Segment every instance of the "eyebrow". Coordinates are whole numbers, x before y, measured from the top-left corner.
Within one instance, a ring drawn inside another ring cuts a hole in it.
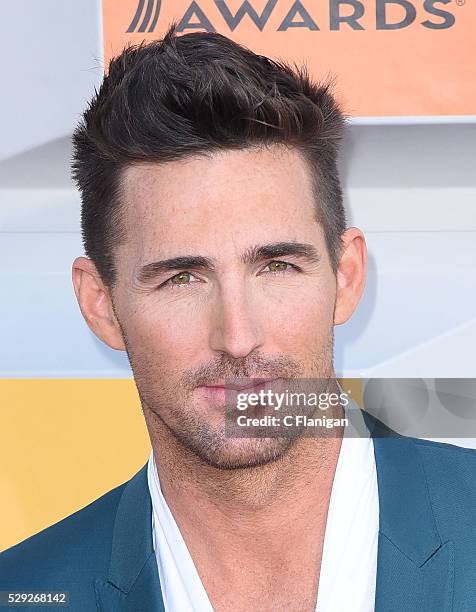
[[[138,277],[139,281],[146,282],[151,280],[163,273],[180,269],[201,269],[214,270],[213,260],[202,256],[191,256],[180,256],[150,263],[145,265],[139,270]]]
[[[257,245],[249,248],[240,256],[240,261],[245,264],[250,265],[257,263],[264,260],[273,259],[286,256],[292,256],[307,260],[312,263],[320,263],[320,258],[319,253],[313,245],[309,244],[294,242],[277,242],[264,245]],[[162,273],[183,269],[199,269],[211,271],[215,269],[215,260],[207,257],[195,255],[189,255],[175,257],[146,264],[138,271],[138,280],[142,282],[151,281]]]
[[[241,258],[242,263],[247,264],[253,264],[263,260],[287,256],[292,256],[307,260],[312,263],[320,263],[320,258],[319,253],[313,245],[309,244],[294,242],[279,242],[270,244],[251,247],[245,251]]]

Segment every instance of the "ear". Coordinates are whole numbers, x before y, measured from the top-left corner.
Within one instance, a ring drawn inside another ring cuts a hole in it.
[[[114,312],[109,290],[103,283],[97,270],[92,260],[85,257],[77,257],[72,264],[72,279],[75,292],[82,315],[92,332],[107,345],[116,350],[126,350],[120,327]]]
[[[354,311],[362,295],[365,284],[367,272],[367,250],[364,235],[357,227],[350,227],[342,235],[342,249],[337,271],[337,287],[336,300],[334,312],[334,325],[338,325],[346,322],[350,317]]]

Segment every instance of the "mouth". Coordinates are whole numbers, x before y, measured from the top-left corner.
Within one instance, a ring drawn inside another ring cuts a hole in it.
[[[261,388],[265,385],[280,379],[276,378],[256,378],[242,384],[236,383],[226,383],[221,381],[212,384],[202,385],[199,387],[211,391],[225,391],[230,390],[239,391],[250,390]]]

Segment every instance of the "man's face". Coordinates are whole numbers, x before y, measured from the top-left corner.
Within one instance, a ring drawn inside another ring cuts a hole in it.
[[[162,421],[180,442],[212,466],[227,468],[258,465],[282,455],[290,445],[290,439],[228,439],[224,432],[223,390],[218,387],[237,377],[270,378],[312,378],[332,376],[333,333],[336,278],[332,271],[322,228],[317,221],[309,168],[298,152],[277,147],[228,152],[163,164],[152,163],[128,168],[125,174],[125,196],[127,241],[116,250],[117,283],[113,295],[114,311],[119,322],[144,410]]]

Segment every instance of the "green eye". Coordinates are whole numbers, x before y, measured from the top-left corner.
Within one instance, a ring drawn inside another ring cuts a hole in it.
[[[273,261],[268,264],[270,269],[270,271],[274,272],[285,271],[289,265],[288,263],[280,261]]]
[[[186,284],[190,283],[191,275],[192,277],[191,273],[187,272],[181,272],[170,279],[171,284],[177,285],[182,284]]]

